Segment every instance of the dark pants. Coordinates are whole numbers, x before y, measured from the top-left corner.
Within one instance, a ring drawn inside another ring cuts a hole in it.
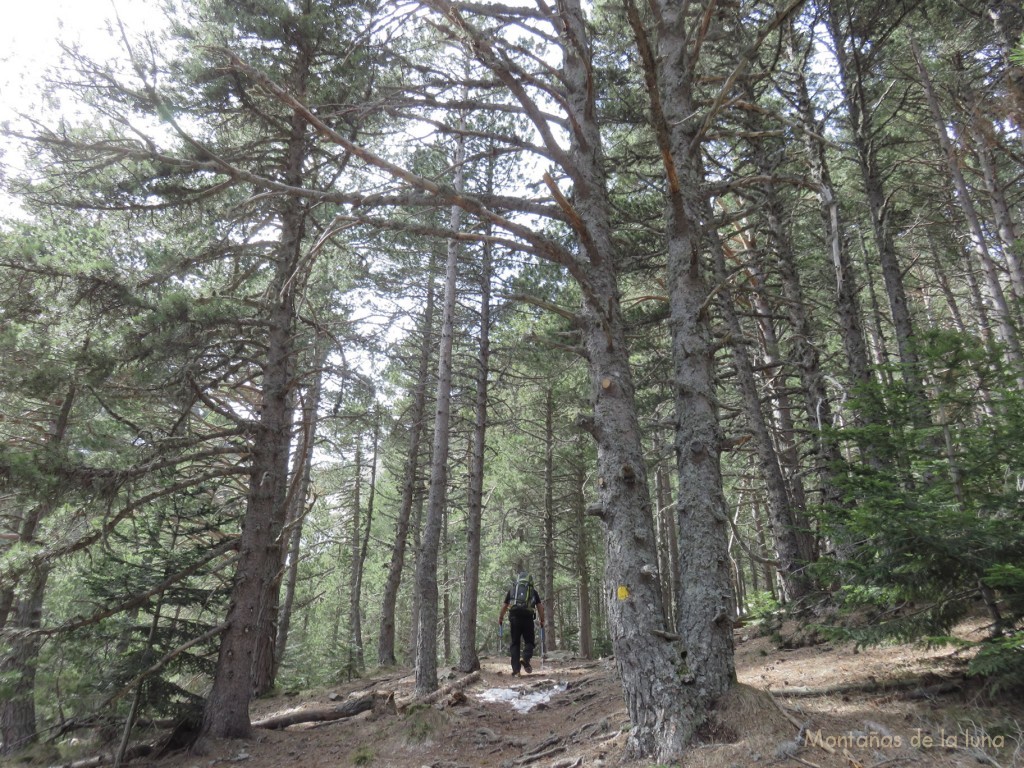
[[[529,662],[533,655],[535,643],[534,613],[527,611],[521,611],[511,610],[509,614],[510,635],[511,641],[510,650],[511,662],[513,673],[519,673],[521,664],[520,658],[524,662]]]

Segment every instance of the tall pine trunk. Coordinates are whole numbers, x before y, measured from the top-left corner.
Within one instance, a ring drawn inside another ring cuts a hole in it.
[[[713,703],[736,682],[731,627],[735,611],[728,548],[729,527],[720,464],[722,442],[715,395],[714,350],[709,313],[710,290],[701,251],[709,244],[702,223],[713,220],[707,200],[703,198],[704,174],[701,162],[701,126],[692,116],[700,113],[693,98],[699,45],[690,46],[693,34],[685,8],[669,0],[651,3],[657,23],[653,45],[636,6],[628,5],[629,18],[637,42],[649,98],[652,124],[664,164],[667,196],[666,221],[667,268],[666,273],[676,415],[675,451],[679,478],[677,508],[681,589],[677,631],[680,639],[674,653],[684,661],[681,669],[675,669],[676,693],[674,732],[662,735],[654,753],[660,758],[673,759],[689,744]]]
[[[959,157],[946,130],[946,119],[935,92],[916,41],[911,38],[911,48],[933,120],[936,137],[947,164],[947,168],[955,190],[955,198],[967,224],[975,256],[984,276],[991,306],[997,320],[1000,339],[1006,347],[1008,360],[1020,363],[1021,359],[1021,348],[1009,306],[1002,287],[998,270],[990,254],[981,220],[974,205],[968,185],[961,169]]]
[[[480,284],[480,334],[478,346],[474,424],[471,450],[467,507],[467,537],[466,560],[460,602],[460,640],[458,669],[465,674],[481,668],[477,652],[477,624],[483,495],[486,437],[488,418],[488,395],[490,360],[491,291],[493,257],[491,241],[483,244]],[[494,174],[493,163],[489,162],[486,182],[490,194]]]
[[[879,59],[879,47],[885,45],[886,36],[880,36],[877,44],[866,34],[873,33],[881,35],[881,29],[864,30],[858,29],[851,14],[843,15],[844,11],[838,4],[830,4],[826,11],[828,29],[832,40],[859,172],[872,224],[873,239],[880,266],[905,386],[912,399],[910,406],[913,422],[917,427],[928,427],[930,416],[920,369],[914,327],[904,283],[904,271],[897,253],[890,219],[891,207],[885,188],[885,175],[879,163],[881,135],[875,123],[876,115],[868,85],[872,63]]]
[[[546,603],[545,619],[546,623],[543,652],[557,648],[556,610],[554,588],[554,574],[556,565],[555,546],[554,463],[554,399],[552,390],[549,386],[545,394],[544,457],[544,549],[543,592]]]
[[[431,249],[427,271],[425,302],[420,324],[420,341],[413,399],[408,416],[409,440],[403,471],[402,494],[395,529],[394,541],[381,603],[381,618],[378,639],[378,663],[383,666],[394,665],[397,661],[395,654],[396,614],[398,595],[404,570],[412,512],[417,499],[416,485],[419,474],[420,450],[425,427],[428,373],[433,349],[433,331],[435,308],[435,285],[436,253]]]
[[[438,361],[433,444],[427,512],[417,561],[415,586],[418,611],[416,649],[416,692],[422,696],[437,689],[438,556],[447,496],[452,369],[459,246],[457,240],[451,239],[448,244]],[[458,193],[462,190],[464,146],[460,139],[456,148],[454,188]],[[462,209],[454,205],[451,210],[451,231],[459,232]]]
[[[274,649],[274,670],[272,676],[275,680],[285,657],[289,636],[297,584],[301,544],[311,477],[319,407],[321,401],[324,372],[329,346],[324,338],[318,338],[313,353],[313,378],[302,404],[302,416],[299,449],[296,453],[287,503],[287,513],[285,530],[288,540],[288,545],[282,562],[284,594],[278,613],[277,636]]]
[[[247,738],[253,734],[248,707],[252,696],[272,688],[279,598],[278,591],[291,443],[296,273],[301,257],[305,223],[304,202],[288,196],[282,204],[280,244],[268,293],[266,358],[262,365],[262,382],[257,424],[252,428],[250,478],[239,548],[239,555],[212,688],[204,710],[202,734],[216,738]],[[300,186],[307,148],[306,123],[298,112],[292,114],[284,176],[291,186]]]
[[[575,199],[572,210],[585,262],[579,273],[585,297],[579,321],[590,376],[593,418],[587,425],[596,441],[598,454],[597,509],[605,530],[605,603],[612,644],[631,724],[627,750],[633,756],[652,756],[664,761],[680,758],[705,712],[703,694],[718,695],[734,676],[730,673],[724,686],[709,686],[719,669],[717,650],[728,650],[726,664],[732,670],[731,615],[724,616],[730,639],[727,649],[711,649],[706,659],[688,628],[681,645],[666,638],[657,549],[632,373],[621,311],[599,121],[597,117],[588,29],[580,2],[568,0],[561,5],[560,19],[564,26],[562,75],[566,83],[569,124],[573,126],[570,157]],[[699,566],[692,572],[697,590],[707,586],[709,571]],[[680,651],[689,653],[690,669],[680,668]],[[684,621],[704,626],[703,619],[693,612]],[[713,552],[716,543],[707,540],[701,548]],[[716,588],[716,607],[721,604],[722,591]]]

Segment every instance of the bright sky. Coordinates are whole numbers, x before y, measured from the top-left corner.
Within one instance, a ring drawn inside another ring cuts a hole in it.
[[[155,0],[23,0],[17,3],[7,3],[0,28],[0,122],[16,122],[19,115],[37,116],[41,110],[40,76],[45,70],[57,65],[60,52],[58,40],[79,45],[94,58],[102,60],[116,56],[120,40],[111,33],[115,27],[108,22],[119,14],[130,36],[162,28],[164,19]],[[23,163],[18,148],[0,138],[0,176],[5,175],[5,171],[17,173]],[[0,216],[16,215],[20,209],[15,201],[0,192]]]
[[[116,49],[117,41],[112,35],[109,20],[120,14],[129,33],[160,27],[162,16],[158,10],[159,3],[149,0],[24,0],[16,3],[7,3],[0,28],[0,119],[8,119],[15,112],[33,111],[39,100],[38,74],[55,63],[59,54],[58,40],[81,44],[86,51],[101,59]]]

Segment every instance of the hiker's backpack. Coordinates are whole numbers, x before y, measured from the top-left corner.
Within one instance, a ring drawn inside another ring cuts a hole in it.
[[[517,610],[528,610],[532,611],[532,600],[533,586],[531,577],[526,572],[520,572],[516,577],[510,589],[510,608]]]

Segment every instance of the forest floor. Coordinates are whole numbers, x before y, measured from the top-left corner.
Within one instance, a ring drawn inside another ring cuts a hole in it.
[[[752,766],[817,766],[825,768],[1024,766],[1024,702],[989,700],[963,672],[967,661],[953,649],[895,645],[855,650],[854,646],[823,643],[785,648],[786,626],[780,634],[760,638],[752,628],[736,630],[738,688],[682,764],[688,768],[748,768]],[[512,678],[507,662],[494,656],[483,659],[480,676],[434,706],[403,707],[412,695],[414,679],[408,670],[387,670],[325,690],[261,699],[253,704],[253,720],[310,709],[325,709],[377,691],[394,692],[398,707],[325,722],[299,724],[278,730],[259,729],[257,740],[209,742],[200,752],[180,752],[158,760],[142,759],[130,763],[161,768],[248,768],[369,766],[377,768],[581,768],[593,766],[647,768],[654,762],[625,760],[628,721],[613,660],[583,660],[555,651],[542,664],[535,657],[533,675]],[[958,634],[976,633],[978,624],[966,624]],[[446,670],[445,683],[459,682],[460,676]],[[549,699],[525,711],[530,698]]]

